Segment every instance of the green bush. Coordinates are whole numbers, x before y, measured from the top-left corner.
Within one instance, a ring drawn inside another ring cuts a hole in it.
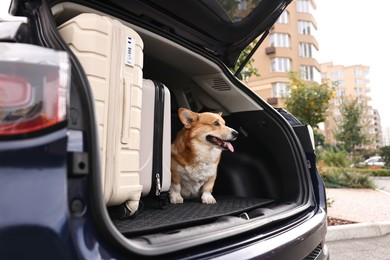
[[[325,150],[322,154],[320,159],[323,160],[323,161],[326,166],[333,167],[347,167],[350,165],[350,161],[348,159],[348,153],[344,151],[339,151]]]
[[[364,173],[360,173],[352,169],[340,168],[330,167],[322,169],[321,175],[324,181],[326,188],[367,188],[374,189],[375,186],[371,179],[369,174]]]
[[[375,176],[377,177],[382,176],[387,177],[385,176],[390,176],[390,169],[375,169],[369,170],[369,169],[367,170],[371,176]]]
[[[345,171],[352,171],[357,173],[366,174],[368,175],[377,177],[382,176],[387,177],[385,176],[390,176],[390,169],[382,168],[356,168],[352,169],[345,169]]]

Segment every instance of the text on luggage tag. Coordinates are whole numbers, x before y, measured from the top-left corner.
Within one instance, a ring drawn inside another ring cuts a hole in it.
[[[133,67],[134,65],[135,46],[135,39],[131,37],[127,37],[126,50],[125,64]]]

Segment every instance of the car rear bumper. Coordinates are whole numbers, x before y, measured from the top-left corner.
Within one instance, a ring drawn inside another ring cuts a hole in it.
[[[315,215],[301,224],[282,233],[278,233],[274,236],[249,245],[228,253],[227,255],[221,255],[215,259],[242,259],[244,255],[246,259],[258,258],[277,259],[329,259],[329,252],[325,242],[325,238],[327,230],[326,214],[324,210],[319,210]]]

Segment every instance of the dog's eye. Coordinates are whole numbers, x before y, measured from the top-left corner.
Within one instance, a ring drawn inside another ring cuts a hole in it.
[[[217,121],[216,121],[212,124],[215,126],[220,126],[220,123]]]

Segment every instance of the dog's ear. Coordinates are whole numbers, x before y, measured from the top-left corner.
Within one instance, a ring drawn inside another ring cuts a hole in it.
[[[179,117],[185,128],[189,129],[190,128],[192,123],[198,120],[198,114],[187,109],[183,108],[179,108],[178,112],[179,116]]]
[[[220,116],[222,116],[222,112],[218,112],[216,113]]]

